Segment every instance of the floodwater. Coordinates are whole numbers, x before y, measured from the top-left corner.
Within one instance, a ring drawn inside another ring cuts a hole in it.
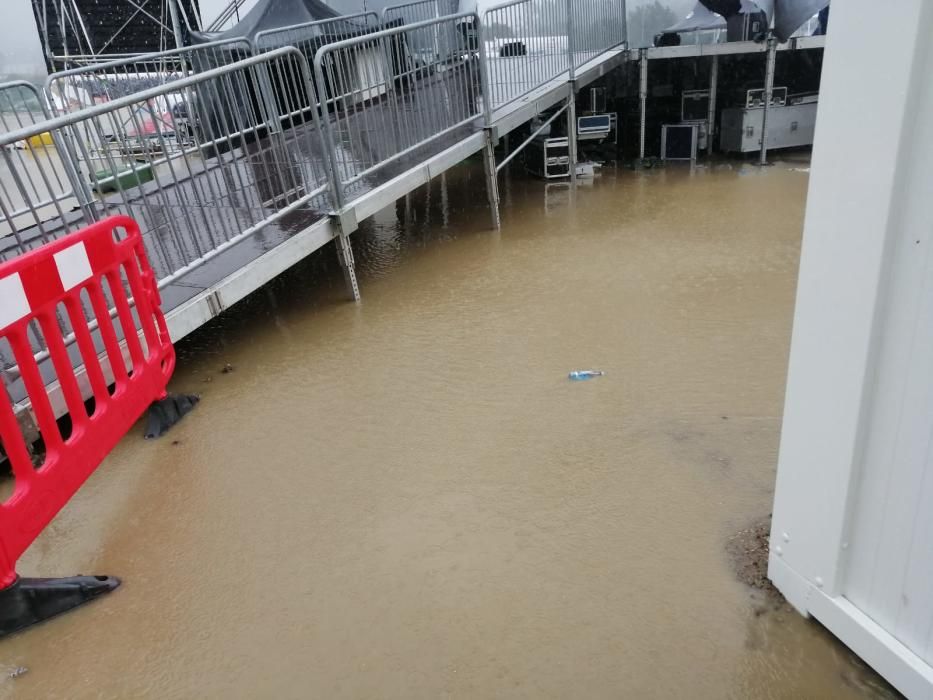
[[[894,692],[818,625],[738,582],[725,546],[731,535],[770,513],[806,187],[806,162],[788,161],[766,169],[736,164],[643,171],[611,170],[575,192],[515,174],[502,185],[504,229],[491,233],[480,167],[465,165],[376,217],[355,238],[364,302],[347,304],[333,249],[324,250],[181,344],[174,390],[201,392],[201,405],[161,441],[143,442],[140,427],[125,439],[20,563],[27,575],[108,574],[123,576],[124,586],[104,600],[0,643],[0,698],[843,698],[892,697]],[[604,369],[606,376],[579,384],[566,380],[571,369]],[[8,680],[5,673],[21,665],[28,673]]]

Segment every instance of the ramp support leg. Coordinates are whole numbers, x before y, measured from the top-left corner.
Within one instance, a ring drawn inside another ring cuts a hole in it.
[[[707,136],[707,156],[712,156],[714,148],[713,143],[716,130],[717,100],[719,69],[719,55],[713,55],[712,60],[710,78],[710,89],[708,119]]]
[[[19,578],[6,588],[0,591],[0,638],[4,637],[81,606],[116,589],[122,583],[117,578],[105,576],[77,576],[68,578],[46,579]]]
[[[646,137],[646,117],[648,86],[648,61],[646,49],[641,49],[639,65],[640,72],[639,83],[640,119],[640,136],[639,157],[640,161],[644,161],[645,157]]]
[[[351,243],[348,235],[341,233],[338,237],[338,255],[349,294],[354,302],[359,302],[361,298],[358,282],[355,270],[355,263]]]
[[[344,276],[348,292],[353,302],[358,302],[362,299],[355,270],[355,261],[351,243],[350,236],[359,226],[355,210],[350,206],[334,214],[334,219],[339,233],[336,240],[338,257]]]
[[[501,229],[501,221],[499,209],[499,201],[498,182],[495,153],[495,144],[493,140],[491,129],[485,129],[485,143],[483,153],[484,166],[487,183],[487,195],[491,213],[492,225],[495,230]]]
[[[567,125],[568,143],[568,152],[570,164],[570,181],[572,185],[576,185],[577,181],[577,166],[578,158],[576,100],[576,85],[575,81],[569,81],[569,87],[570,93],[568,97]]]
[[[762,116],[761,143],[760,158],[760,165],[764,166],[768,164],[767,157],[768,148],[767,145],[767,133],[769,113],[773,96],[777,49],[777,38],[771,37],[768,41],[764,95],[764,102]]]

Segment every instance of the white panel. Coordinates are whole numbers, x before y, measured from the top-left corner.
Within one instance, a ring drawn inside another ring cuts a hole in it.
[[[931,588],[933,584],[933,512],[933,450],[928,450],[923,484],[918,493],[919,508],[913,530],[913,542],[908,554],[908,567],[905,578],[904,593],[906,603],[903,607],[896,624],[895,635],[933,666],[933,598]]]
[[[30,307],[19,274],[14,274],[0,279],[0,328],[4,328],[30,313]]]
[[[897,15],[879,13],[873,0],[850,0],[836,8],[827,45],[802,254],[772,528],[770,574],[796,608],[817,617],[909,697],[933,698],[933,287],[933,67],[933,1],[900,0]],[[862,83],[872,85],[871,93],[857,94]],[[855,154],[872,152],[866,161]]]
[[[847,513],[858,489],[857,470],[863,459],[864,416],[869,403],[879,329],[875,315],[890,274],[889,261],[900,232],[889,229],[903,203],[904,157],[915,146],[901,136],[905,120],[915,118],[917,104],[914,92],[925,83],[928,75],[916,65],[920,51],[927,51],[927,21],[931,6],[924,0],[905,0],[898,14],[879,13],[869,0],[853,0],[838,7],[826,49],[800,269],[772,530],[779,552],[791,568],[831,596],[842,590],[841,565]],[[856,157],[867,148],[872,158]],[[884,51],[864,51],[870,44]],[[859,88],[863,84],[873,85],[869,92]],[[800,609],[806,601],[793,601]]]
[[[91,277],[92,271],[84,242],[79,242],[54,254],[54,258],[64,290],[68,291]]]
[[[933,433],[933,198],[929,197],[933,174],[933,118],[921,119],[915,115],[933,115],[933,88],[928,80],[920,80],[907,109],[911,117],[903,126],[900,163],[901,167],[893,200],[893,212],[889,227],[895,237],[887,288],[878,319],[878,347],[870,410],[866,415],[866,440],[858,496],[851,514],[851,536],[845,593],[850,600],[917,654],[929,658],[928,640],[933,621],[933,541],[930,456]],[[928,76],[933,69],[933,50],[924,44],[915,69]]]

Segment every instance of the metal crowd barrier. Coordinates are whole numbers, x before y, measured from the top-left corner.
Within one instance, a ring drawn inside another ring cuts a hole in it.
[[[571,38],[568,47],[572,57],[572,65],[575,70],[605,52],[626,41],[626,12],[624,0],[587,0],[574,6],[570,16]]]
[[[122,57],[54,73],[46,79],[45,89],[54,114],[68,114],[92,105],[111,101],[150,88],[168,84],[179,78],[237,62],[256,53],[250,41],[243,38],[232,38],[202,44],[147,54]]]
[[[0,84],[0,215],[0,263],[116,212],[138,220],[160,287],[165,287],[270,224],[298,212],[308,225],[471,132],[484,112],[489,125],[493,111],[574,70],[621,41],[624,28],[623,0],[514,0],[483,13],[441,14],[454,0],[423,0],[385,9],[382,20],[405,23],[382,30],[377,14],[369,12],[259,33],[256,51],[246,39],[234,39],[89,65],[50,76],[45,96],[29,83]],[[0,374],[17,380],[13,360],[0,351]],[[41,334],[32,330],[30,340],[37,357],[48,356]],[[59,320],[66,333],[72,333],[67,316]],[[413,22],[430,11],[434,17]]]
[[[348,188],[356,192],[365,187],[370,176],[389,165],[397,164],[423,147],[474,121],[483,112],[479,97],[479,63],[463,58],[452,62],[447,59],[415,60],[407,49],[410,44],[430,39],[436,30],[457,32],[463,24],[477,22],[475,13],[464,13],[394,28],[326,45],[317,52],[314,63],[316,86],[329,117],[323,120],[327,145],[335,164],[335,194],[339,207],[344,205]]]
[[[309,66],[313,63],[316,52],[327,43],[369,34],[379,30],[378,15],[373,12],[363,12],[346,16],[303,23],[259,32],[254,39],[257,51],[264,52],[283,47],[293,47],[298,49],[305,58]],[[308,102],[320,109],[320,98],[316,93]],[[313,81],[311,83],[314,92]]]
[[[0,261],[2,257],[5,237],[16,238],[18,230],[33,220],[60,217],[79,203],[76,188],[77,177],[68,158],[62,160],[54,133],[39,129],[26,138],[5,141],[8,145],[0,154],[0,213],[4,217],[0,223]],[[44,96],[36,86],[23,80],[0,84],[0,139],[12,132],[27,130],[47,121],[50,115]]]
[[[515,101],[564,73],[568,73],[572,64],[568,39],[570,26],[569,1],[565,0],[514,0],[508,3],[486,10],[482,16],[480,42],[483,60],[487,62],[489,79],[489,101],[491,108],[496,109]]]
[[[56,217],[49,218],[32,205],[15,231],[0,240],[0,261],[11,259],[113,213],[129,214],[141,223],[145,245],[162,288],[284,216],[303,208],[310,219],[322,218],[331,205],[326,199],[330,173],[318,123],[319,115],[310,99],[310,70],[298,49],[284,48],[210,70],[13,131],[0,137],[0,157],[9,165],[15,152],[6,147],[50,132],[58,142],[68,142],[77,151],[81,177],[88,179],[93,196],[85,206],[69,210],[59,204]],[[61,165],[72,160],[59,157],[34,162],[46,182],[64,181]],[[169,134],[158,128],[142,140],[143,123],[161,122],[172,128]],[[10,211],[11,192],[0,187],[0,211]],[[14,191],[29,202],[33,195],[24,182],[16,180]],[[47,351],[41,335],[33,334],[32,345],[38,357]],[[8,373],[13,364],[10,357],[0,357],[1,370]],[[66,333],[72,331],[66,318],[62,321]]]
[[[352,38],[377,31],[379,27],[379,16],[374,12],[362,12],[335,18],[313,21],[259,32],[254,39],[258,51],[266,51],[286,46],[292,46],[302,51],[310,65],[316,52],[321,46],[334,41]]]
[[[280,216],[282,209],[299,207],[327,189],[327,177],[315,128],[305,128],[318,119],[308,103],[310,76],[306,61],[296,48],[283,48],[88,107],[0,137],[0,147],[48,131],[73,144],[95,197],[88,205],[88,213],[67,212],[50,222],[37,215],[15,235],[18,245],[0,255],[11,257],[115,210],[134,215],[142,223],[153,261],[162,282],[204,259],[220,246]],[[0,197],[0,211],[6,204]]]
[[[457,13],[459,8],[459,0],[418,0],[385,7],[382,12],[383,23],[387,26],[394,24],[412,24],[439,18]],[[437,26],[429,37],[418,37],[418,43],[409,47],[417,58],[424,60],[449,57],[457,47],[457,30],[442,31]]]
[[[487,62],[489,77],[489,98],[492,109],[497,109],[523,97],[534,90],[566,73],[571,80],[575,78],[575,70],[610,49],[624,42],[626,21],[625,2],[620,0],[514,0],[484,11],[481,23],[482,58]]]

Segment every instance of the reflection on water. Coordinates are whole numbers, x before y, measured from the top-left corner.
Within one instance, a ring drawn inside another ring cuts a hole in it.
[[[729,536],[770,511],[807,175],[797,162],[767,168],[723,165],[635,172],[613,170],[574,191],[517,176],[502,185],[509,202],[501,233],[489,232],[481,166],[463,166],[372,219],[355,238],[364,302],[348,304],[333,249],[320,252],[182,344],[176,388],[202,391],[202,404],[165,439],[146,444],[136,432],[123,442],[20,564],[33,576],[89,572],[121,575],[126,585],[108,599],[3,643],[3,667],[26,666],[29,674],[0,682],[0,697],[591,698],[613,697],[862,698],[892,693],[818,625],[759,599],[735,579],[724,545]],[[607,376],[580,384],[566,381],[568,370],[605,369]]]

